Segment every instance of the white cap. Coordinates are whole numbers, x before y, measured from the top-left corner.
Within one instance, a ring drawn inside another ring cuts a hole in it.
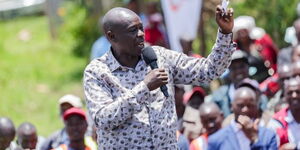
[[[253,17],[249,16],[240,16],[235,19],[234,20],[234,25],[233,32],[235,33],[239,30],[243,29],[247,29],[249,32],[250,33],[252,29],[256,27],[255,21]]]
[[[76,96],[70,94],[66,94],[68,95],[65,95],[59,99],[59,103],[60,105],[64,103],[68,103],[72,105],[73,107],[82,108],[82,104],[83,105],[80,98]]]

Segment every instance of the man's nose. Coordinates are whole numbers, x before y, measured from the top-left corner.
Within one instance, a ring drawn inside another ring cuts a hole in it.
[[[139,28],[138,33],[139,38],[140,36],[144,36],[144,32],[141,28],[140,30]]]
[[[250,109],[246,106],[244,106],[241,111],[244,113],[248,112],[249,110]]]

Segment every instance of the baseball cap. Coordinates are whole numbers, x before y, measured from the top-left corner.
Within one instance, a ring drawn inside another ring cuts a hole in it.
[[[64,103],[68,103],[72,105],[73,107],[82,108],[82,104],[83,105],[80,98],[76,96],[70,94],[66,94],[68,95],[65,95],[59,99],[59,103],[60,105]]]
[[[232,61],[239,60],[244,60],[247,64],[248,62],[247,53],[241,50],[235,50],[232,55],[231,58],[232,56]]]
[[[63,119],[66,120],[71,116],[73,115],[77,115],[82,117],[86,120],[87,120],[85,112],[81,109],[79,108],[74,107],[72,108],[71,108],[66,111],[65,112],[63,115]]]

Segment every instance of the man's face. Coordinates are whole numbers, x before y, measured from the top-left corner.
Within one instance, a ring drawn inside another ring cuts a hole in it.
[[[223,119],[223,115],[219,112],[215,110],[208,113],[202,114],[200,114],[200,116],[201,122],[203,126],[206,131],[207,134],[210,135],[214,133],[220,129],[222,124]]]
[[[285,97],[288,103],[291,110],[294,111],[300,111],[300,86],[299,84],[297,85],[288,85],[285,91]]]
[[[38,140],[37,135],[36,133],[33,133],[29,135],[22,135],[22,137],[19,137],[18,144],[24,149],[36,149],[36,145]]]
[[[236,96],[235,100],[233,101],[232,108],[234,115],[235,113],[236,120],[239,115],[243,115],[247,116],[252,119],[257,117],[258,109],[258,103],[255,97],[250,94],[245,95],[244,93],[244,95]]]
[[[237,84],[241,81],[249,76],[248,69],[248,64],[246,63],[242,60],[234,60],[229,67],[230,72],[229,74],[231,82],[235,83],[233,84]]]
[[[113,42],[118,49],[122,50],[122,53],[131,56],[139,56],[141,55],[141,51],[144,47],[144,32],[142,23],[140,19],[137,15],[131,15],[122,21],[124,25],[123,27],[116,27],[116,29],[112,32],[114,32],[115,38]]]
[[[68,134],[71,141],[76,141],[83,140],[84,138],[85,133],[87,129],[87,123],[85,119],[81,116],[77,115],[71,115],[73,116],[68,117],[66,121],[65,122],[66,129],[67,133]]]
[[[238,30],[236,35],[237,35],[236,39],[238,39],[236,40],[243,43],[249,40],[249,33],[247,29],[242,29]]]
[[[199,109],[199,107],[204,101],[204,96],[199,93],[200,92],[195,92],[192,96],[188,103],[188,105],[189,105],[194,108],[197,109]]]
[[[14,135],[8,135],[2,136],[1,134],[0,139],[0,150],[1,150],[5,149],[9,147],[11,142],[14,138]]]

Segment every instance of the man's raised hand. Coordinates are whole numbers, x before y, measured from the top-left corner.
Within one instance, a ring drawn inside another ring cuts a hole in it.
[[[233,9],[232,8],[228,9],[226,13],[222,11],[222,8],[219,4],[216,9],[216,21],[219,27],[221,32],[225,34],[227,34],[231,33],[234,25],[233,13]]]

